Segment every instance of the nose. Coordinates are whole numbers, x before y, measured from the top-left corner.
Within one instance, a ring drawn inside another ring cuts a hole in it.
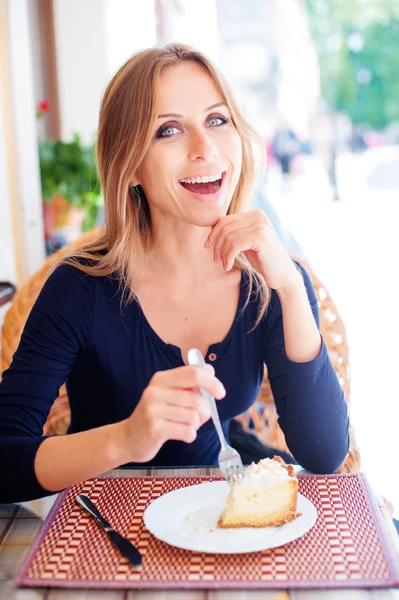
[[[208,160],[213,157],[217,155],[217,150],[215,142],[211,137],[206,131],[201,130],[201,131],[192,132],[190,137],[189,150],[189,159],[194,161],[201,160]]]

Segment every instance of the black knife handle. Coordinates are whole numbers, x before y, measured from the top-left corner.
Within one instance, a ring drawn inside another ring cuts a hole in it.
[[[86,496],[81,494],[76,497],[76,501],[79,505],[82,508],[97,520],[98,523],[102,526],[105,531],[112,531],[113,529],[111,525],[107,521],[101,514],[100,512],[91,500]]]

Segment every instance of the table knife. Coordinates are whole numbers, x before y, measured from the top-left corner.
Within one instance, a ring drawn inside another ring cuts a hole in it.
[[[87,496],[81,494],[76,497],[76,501],[79,506],[94,518],[107,534],[123,556],[125,556],[134,567],[139,568],[142,564],[142,557],[139,551],[131,542],[116,531],[114,529],[106,520],[94,504]]]

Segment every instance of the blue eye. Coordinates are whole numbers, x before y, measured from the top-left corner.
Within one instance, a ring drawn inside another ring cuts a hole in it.
[[[156,138],[170,138],[178,134],[183,132],[179,127],[175,125],[170,123],[166,123],[159,128],[156,134]],[[221,126],[229,122],[229,119],[223,115],[211,115],[206,122],[206,126],[212,128]]]
[[[167,138],[171,137],[177,133],[182,132],[178,128],[174,126],[169,124],[168,126],[168,124],[163,126],[157,131],[156,137],[159,138]]]
[[[217,127],[229,122],[228,118],[222,115],[217,115],[219,116],[211,116],[208,121],[207,124],[208,127]]]

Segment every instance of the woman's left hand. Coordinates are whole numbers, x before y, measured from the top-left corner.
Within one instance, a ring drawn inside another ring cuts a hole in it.
[[[205,248],[213,249],[215,262],[222,261],[225,271],[229,271],[233,267],[236,258],[242,252],[256,271],[264,277],[270,288],[281,291],[298,285],[301,277],[289,254],[281,242],[268,217],[262,210],[258,209],[247,212],[229,215],[220,218],[213,228],[205,243]]]

